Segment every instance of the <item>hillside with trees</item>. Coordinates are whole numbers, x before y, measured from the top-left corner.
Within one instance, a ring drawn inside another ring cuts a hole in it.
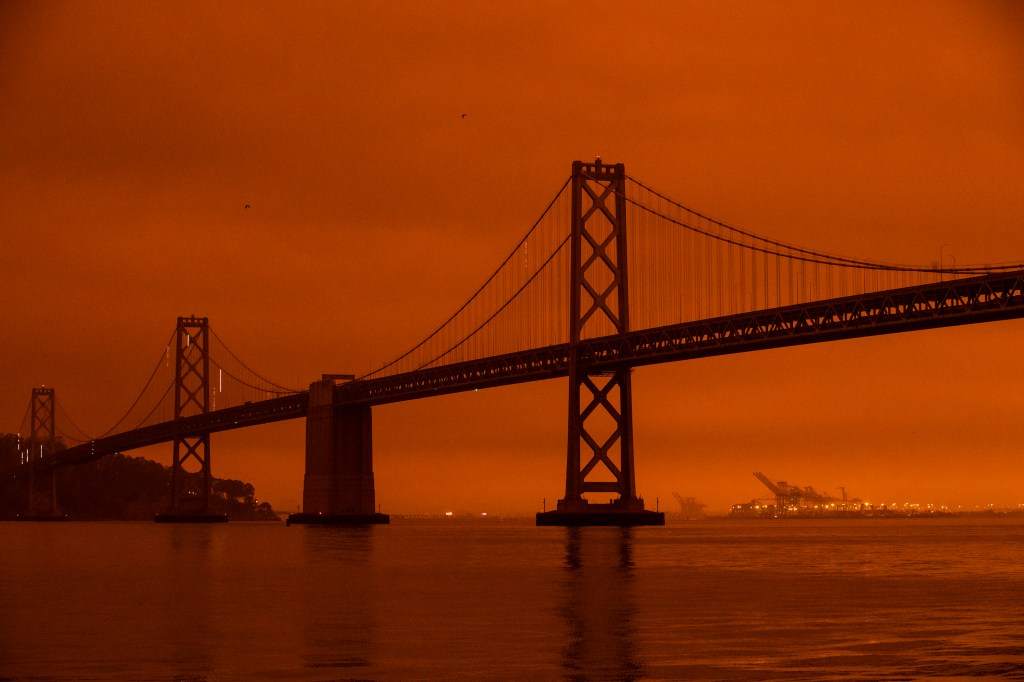
[[[155,514],[166,512],[170,498],[171,468],[150,460],[115,454],[94,462],[58,470],[56,475],[57,497],[61,512],[76,520],[152,520]],[[213,478],[210,499],[210,513],[228,514],[232,520],[257,520],[280,521],[269,503],[257,501],[253,485],[238,480]],[[11,471],[20,464],[19,443],[23,450],[27,444],[13,434],[0,434],[0,480],[9,480]],[[27,488],[5,484],[0,489],[0,517],[9,518],[26,510]],[[64,447],[59,442],[51,445],[58,450]]]

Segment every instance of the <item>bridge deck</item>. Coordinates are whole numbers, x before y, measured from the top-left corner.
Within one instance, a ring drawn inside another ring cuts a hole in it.
[[[577,350],[577,361],[596,371],[623,366],[638,366],[765,349],[1024,317],[1024,270],[808,303],[673,325],[581,341]],[[568,376],[571,355],[568,343],[368,380],[359,380],[337,385],[336,396],[339,403],[377,405],[491,387]],[[295,394],[162,423],[76,445],[37,465],[50,469],[96,460],[106,455],[173,440],[177,436],[189,436],[305,417],[308,409],[308,392]]]
[[[773,348],[1024,317],[1024,270],[827,300],[679,324],[581,341],[577,353],[578,361],[595,370],[654,364]],[[528,351],[411,372],[378,379],[341,384],[336,390],[340,402],[378,404],[569,375],[570,352],[568,343]]]

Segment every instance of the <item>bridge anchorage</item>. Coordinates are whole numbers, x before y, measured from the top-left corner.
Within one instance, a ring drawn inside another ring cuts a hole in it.
[[[618,525],[664,525],[664,514],[644,509],[644,500],[636,495],[634,474],[631,373],[630,367],[594,368],[587,365],[580,353],[581,339],[630,332],[628,294],[625,169],[623,164],[605,165],[599,159],[592,164],[574,161],[571,179],[571,252],[569,306],[569,399],[566,492],[554,511],[537,513],[536,525],[553,526]],[[605,503],[592,503],[583,496],[587,493],[609,493],[618,496]],[[589,457],[584,464],[582,453]]]
[[[210,382],[209,331],[208,318],[179,317],[175,333],[176,343],[174,390],[175,394],[174,407],[175,432],[173,442],[173,450],[170,505],[167,512],[155,515],[154,521],[160,523],[203,523],[228,522],[228,515],[210,513],[211,468],[210,463],[210,432],[206,431],[196,434],[185,434],[180,431],[181,418],[189,416],[208,414],[210,403]]]

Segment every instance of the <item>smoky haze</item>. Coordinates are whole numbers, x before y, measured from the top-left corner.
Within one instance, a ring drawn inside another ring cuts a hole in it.
[[[870,2],[833,6],[810,2],[649,2],[633,5],[430,3],[5,3],[0,10],[0,200],[3,206],[0,301],[8,318],[0,342],[0,431],[16,431],[33,386],[53,386],[76,424],[101,433],[119,417],[138,391],[179,315],[204,315],[245,362],[284,385],[304,386],[325,372],[363,373],[399,354],[430,332],[479,286],[541,213],[578,159],[623,162],[632,176],[710,215],[779,240],[842,255],[888,262],[975,264],[1024,260],[1024,17],[1012,2]],[[715,511],[767,493],[751,472],[879,502],[1017,505],[1024,485],[1019,418],[1023,404],[1022,322],[1002,322],[640,368],[633,377],[638,494],[669,509],[672,491],[700,497]],[[530,513],[563,495],[567,381],[557,380],[374,408],[376,498],[392,513],[457,510]],[[214,475],[253,482],[259,496],[290,512],[301,499],[304,433],[302,420],[212,436]],[[137,452],[166,463],[169,445]]]

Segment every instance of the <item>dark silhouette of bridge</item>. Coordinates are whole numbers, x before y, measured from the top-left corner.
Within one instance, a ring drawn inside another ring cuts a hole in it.
[[[945,267],[900,265],[840,257],[766,238],[700,214],[626,175],[624,166],[598,162],[575,162],[569,178],[541,216],[493,274],[460,309],[415,347],[367,376],[342,380],[327,376],[304,390],[287,389],[252,371],[220,341],[205,318],[181,317],[149,381],[123,418],[103,436],[89,437],[58,429],[55,417],[60,408],[53,389],[33,389],[27,443],[16,477],[29,484],[34,514],[51,515],[58,511],[52,471],[165,441],[174,443],[173,484],[168,520],[193,520],[208,517],[211,433],[298,418],[307,418],[303,513],[292,515],[291,522],[386,522],[375,509],[372,463],[372,408],[376,405],[551,378],[569,377],[566,491],[556,510],[537,514],[538,525],[663,524],[663,514],[647,510],[635,491],[630,371],[633,367],[741,352],[1024,317],[1024,264]],[[156,379],[162,367],[169,374],[174,345],[174,374],[168,384]],[[58,451],[51,445],[58,434],[73,445]],[[609,496],[611,501],[593,502],[587,495]]]

